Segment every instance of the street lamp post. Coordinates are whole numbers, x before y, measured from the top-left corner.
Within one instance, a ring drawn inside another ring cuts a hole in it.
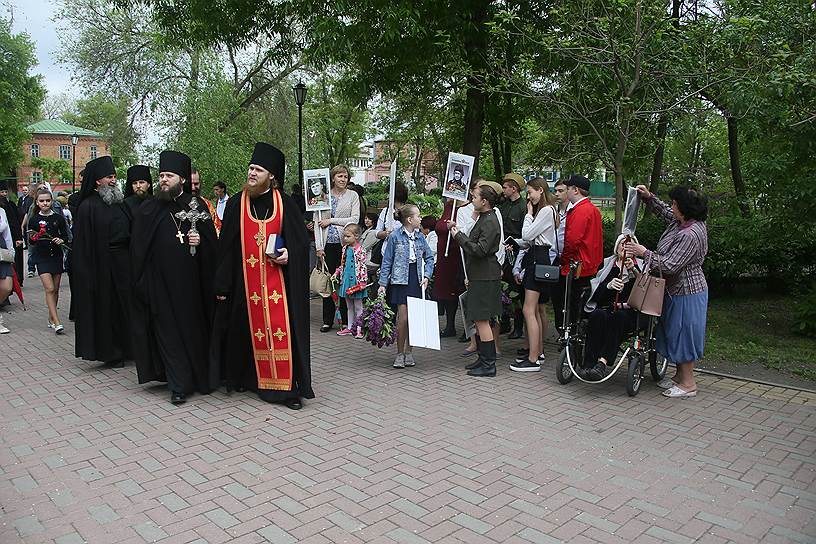
[[[72,192],[76,191],[75,183],[76,179],[76,146],[78,142],[78,134],[74,133],[71,140],[72,142]]]
[[[302,137],[302,107],[305,102],[307,91],[306,85],[301,80],[297,85],[293,86],[293,90],[296,103],[298,107],[298,182],[303,183],[303,160]]]

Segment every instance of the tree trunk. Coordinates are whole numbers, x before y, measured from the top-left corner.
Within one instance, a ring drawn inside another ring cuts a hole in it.
[[[464,33],[464,49],[466,53],[466,60],[469,66],[470,74],[467,78],[467,87],[464,117],[463,146],[463,153],[474,156],[474,167],[472,175],[477,176],[479,170],[478,165],[483,133],[486,96],[481,88],[486,68],[486,56],[489,31],[485,24],[488,18],[488,8],[491,0],[477,0],[472,2],[469,12],[463,15],[469,20],[465,21],[467,27]]]
[[[750,208],[747,199],[746,190],[741,170],[741,162],[739,152],[737,119],[728,113],[727,119],[728,139],[728,143],[731,174],[738,205],[742,216],[746,218],[750,216]]]
[[[499,141],[497,136],[495,127],[491,127],[491,135],[490,139],[491,143],[491,148],[494,172],[497,181],[502,178],[502,167],[501,162]]]
[[[503,171],[500,178],[496,178],[498,182],[501,183],[501,179],[503,179],[504,174],[512,172],[512,153],[511,142],[506,133],[502,143],[502,157]]]
[[[669,123],[667,114],[664,114],[659,118],[657,130],[657,146],[654,155],[652,173],[651,173],[649,189],[651,193],[656,193],[658,189],[661,180],[662,170],[665,148],[665,140]]]
[[[424,183],[420,179],[422,159],[422,141],[418,140],[414,142],[415,148],[415,152],[413,168],[413,175],[416,191],[421,194],[425,192]]]

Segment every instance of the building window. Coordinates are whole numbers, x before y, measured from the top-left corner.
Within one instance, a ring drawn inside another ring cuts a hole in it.
[[[30,145],[30,151],[31,157],[39,157],[40,155],[40,145],[35,143]]]
[[[95,145],[91,145],[90,148],[90,159],[92,160],[97,158],[97,146]]]
[[[32,183],[34,183],[38,184],[42,182],[42,172],[37,171],[33,171],[31,175]]]
[[[70,160],[71,158],[71,146],[67,145],[60,145],[59,148],[59,159],[64,160]]]

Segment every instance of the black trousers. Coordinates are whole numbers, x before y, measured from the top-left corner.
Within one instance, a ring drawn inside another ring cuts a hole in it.
[[[340,264],[342,247],[340,243],[327,243],[324,248],[325,254],[325,260],[329,273],[332,275]],[[334,321],[336,306],[332,297],[323,298],[322,317],[324,325],[332,325]],[[340,297],[340,312],[343,324],[347,323],[347,310],[344,297]]]
[[[596,309],[589,316],[587,333],[584,351],[584,359],[583,364],[584,368],[592,368],[602,356],[608,363],[614,362],[620,345],[627,336],[634,331],[637,321],[637,314],[635,310],[629,309],[619,309],[614,312],[608,309]]]

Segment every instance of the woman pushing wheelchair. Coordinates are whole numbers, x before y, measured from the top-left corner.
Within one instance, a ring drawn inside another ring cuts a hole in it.
[[[626,255],[634,257],[640,257],[654,268],[658,268],[666,278],[666,287],[662,313],[657,330],[657,351],[676,364],[675,377],[663,379],[658,385],[665,390],[662,395],[672,398],[683,398],[696,396],[697,388],[693,373],[694,362],[703,358],[704,348],[708,293],[706,280],[703,271],[703,264],[708,248],[706,220],[708,208],[707,197],[689,186],[676,186],[669,192],[670,204],[665,203],[652,194],[644,185],[638,185],[637,190],[648,209],[667,225],[654,251],[650,250],[633,240],[625,244]]]

